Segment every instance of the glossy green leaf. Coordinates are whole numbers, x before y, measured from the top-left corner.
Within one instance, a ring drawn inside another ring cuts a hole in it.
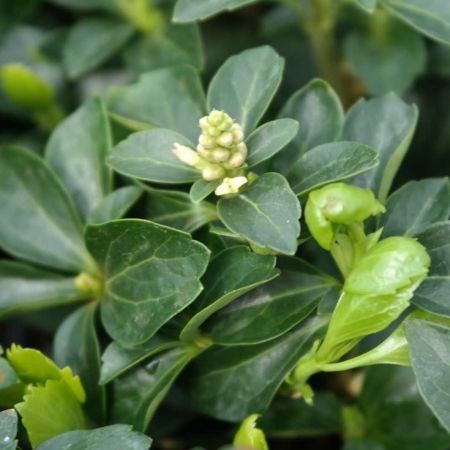
[[[9,410],[5,410],[0,412],[0,442],[2,450],[15,450],[17,447],[17,441],[15,440],[17,432],[18,419],[15,410],[11,409]]]
[[[408,149],[416,127],[418,116],[418,111],[416,107],[407,104],[393,94],[389,94],[382,97],[370,100],[360,100],[348,112],[341,137],[345,140],[356,141],[370,146],[378,152],[380,163],[377,168],[355,178],[354,183],[362,187],[371,188],[379,200],[384,202],[389,192],[394,177]]]
[[[411,181],[405,184],[388,198],[386,205],[387,212],[382,216],[381,223],[383,227],[383,236],[395,236],[393,235],[415,236],[424,231],[431,225],[438,222],[446,220],[450,217],[450,184],[449,180],[446,176],[445,178],[433,178],[416,181]]]
[[[258,128],[250,135],[246,141],[248,152],[248,156],[246,160],[247,164],[251,167],[256,165],[270,158],[283,149],[296,136],[299,126],[298,122],[292,119],[285,118],[269,122],[266,123]]]
[[[450,352],[450,329],[437,324],[433,324],[425,321],[415,320],[408,324],[406,328],[406,332],[410,350],[411,358],[420,393],[427,404],[448,432],[450,430],[450,360],[449,356]]]
[[[104,422],[106,417],[106,393],[103,387],[99,386],[100,370],[100,348],[95,325],[95,318],[96,308],[95,304],[90,304],[75,311],[64,320],[59,327],[55,335],[53,345],[53,351],[55,362],[61,367],[69,366],[78,377],[79,375],[86,392],[86,411],[95,422],[100,424]]]
[[[203,201],[195,204],[191,199],[189,195],[184,192],[174,191],[155,190],[157,189],[146,192],[147,204],[145,216],[148,219],[160,224],[176,228],[186,232],[193,232],[200,228],[204,225],[217,219],[216,205]]]
[[[212,348],[199,357],[195,363],[193,372],[189,374],[191,400],[194,407],[203,413],[222,420],[237,422],[254,413],[259,413],[266,409],[286,377],[295,365],[300,357],[309,349],[320,328],[320,322],[315,325],[307,326],[275,340],[263,344],[248,346]]]
[[[24,401],[14,406],[21,416],[23,424],[27,430],[27,434],[33,448],[53,437],[68,431],[85,429],[87,426],[86,420],[79,402],[67,385],[63,380],[49,380],[42,386],[30,386],[27,390],[23,400]]]
[[[207,197],[221,184],[221,180],[211,181],[207,181],[200,179],[193,183],[189,192],[189,196],[194,203],[198,203]]]
[[[278,88],[281,81],[284,64],[283,60],[271,47],[263,46],[244,51],[227,59],[214,76],[209,86],[207,98],[208,110],[216,109],[224,111],[243,127],[246,136],[254,130],[270,103]]]
[[[15,384],[18,380],[17,375],[13,368],[7,360],[1,357],[0,358],[0,390],[6,389]]]
[[[309,150],[320,145],[334,141],[340,134],[344,119],[344,114],[342,105],[340,99],[328,83],[319,79],[314,79],[301,89],[295,92],[288,100],[279,113],[279,117],[289,117],[299,121],[299,127],[298,132],[295,138],[275,159],[273,166],[276,170],[285,173],[291,168],[293,163],[304,153]]]
[[[300,204],[283,176],[275,173],[265,173],[241,193],[231,199],[221,199],[218,204],[218,213],[221,220],[231,231],[244,237],[257,246],[269,249],[281,253],[294,255],[297,248],[297,239],[300,233],[300,223],[301,209]]]
[[[70,78],[77,78],[99,66],[108,59],[125,44],[132,35],[134,31],[133,27],[122,20],[106,16],[104,17],[89,17],[80,20],[71,28],[64,46],[63,57],[64,66]]]
[[[199,280],[205,270],[209,257],[209,251],[201,244],[192,240],[189,234],[141,220],[119,220],[100,225],[92,225],[87,228],[86,241],[88,248],[103,270],[105,280],[105,293],[101,305],[101,314],[103,323],[109,334],[123,346],[132,347],[148,341],[162,325],[192,302],[203,289]]]
[[[190,22],[205,19],[221,12],[228,11],[259,1],[260,0],[178,0],[175,7],[173,19],[176,22]]]
[[[297,161],[288,174],[288,179],[293,190],[298,195],[303,195],[313,189],[332,182],[343,180],[350,178],[367,171],[377,166],[379,162],[377,152],[366,145],[355,142],[335,142],[321,145],[307,152]]]
[[[131,425],[112,425],[106,427],[90,430],[70,431],[47,441],[40,445],[36,450],[59,450],[63,449],[80,450],[149,450],[152,440],[144,434],[132,431]]]
[[[195,338],[200,327],[213,314],[226,306],[245,293],[275,278],[280,273],[275,267],[275,257],[268,255],[259,255],[252,252],[247,246],[235,246],[227,249],[217,255],[211,262],[202,280],[205,289],[202,294],[193,305],[194,315],[183,329],[180,336],[182,340],[189,340]]]
[[[111,132],[106,112],[102,101],[97,98],[91,98],[86,102],[75,112],[61,123],[53,132],[46,147],[46,161],[60,178],[71,195],[83,218],[86,218],[94,206],[110,192],[112,187],[112,177],[110,168],[105,164],[105,159],[110,151],[112,144]]]
[[[157,408],[168,392],[176,378],[188,363],[198,354],[199,350],[193,347],[183,347],[171,350],[155,358],[144,367],[138,369],[115,380],[113,388],[114,401],[112,414],[114,422],[126,421],[131,422],[136,430],[145,431],[147,428]]]
[[[450,44],[450,4],[445,0],[382,0],[382,4],[390,12],[409,25],[432,39],[445,43]]]
[[[142,194],[142,189],[137,186],[126,186],[116,190],[109,194],[96,205],[91,211],[87,219],[87,224],[97,224],[120,218],[129,210]]]
[[[175,143],[192,147],[192,144],[183,136],[169,129],[154,129],[147,131],[143,131],[131,134],[128,138],[118,144],[113,150],[108,159],[108,163],[118,172],[125,175],[153,182],[179,184],[191,182],[199,178],[202,174],[179,160],[172,151]]]
[[[426,49],[424,40],[419,34],[398,22],[394,21],[385,25],[381,38],[372,32],[354,30],[347,35],[344,42],[344,53],[353,73],[359,77],[372,95],[382,95],[393,91],[400,95],[404,93],[425,70],[426,66]]]
[[[332,292],[338,297],[340,284],[331,277],[323,273],[304,261],[296,258],[281,258],[278,264],[282,274],[272,281],[264,284],[251,292],[241,297],[212,317],[205,325],[205,331],[214,342],[221,345],[249,345],[271,340],[280,336],[308,317],[324,297]]]
[[[197,71],[190,66],[183,65],[161,69],[146,73],[139,78],[138,82],[132,85],[112,88],[108,94],[107,103],[109,111],[117,115],[139,122],[157,127],[166,128],[173,130],[189,138],[192,142],[196,143],[200,134],[198,122],[200,118],[206,114],[204,94]]]
[[[40,158],[28,151],[13,147],[2,147],[0,151],[0,203],[2,207],[2,213],[0,217],[0,244],[5,250],[14,255],[36,263],[62,270],[78,272],[91,263],[83,245],[81,234],[81,223],[68,196],[54,175]]]
[[[418,236],[419,241],[425,246],[431,258],[431,267],[428,276],[422,283],[416,292],[413,299],[413,303],[426,310],[439,315],[450,317],[450,307],[448,294],[450,289],[450,222],[444,222],[434,225]]]
[[[19,262],[7,260],[0,260],[0,320],[13,315],[75,302],[84,299],[85,295],[76,289],[73,278],[66,277],[25,264]]]

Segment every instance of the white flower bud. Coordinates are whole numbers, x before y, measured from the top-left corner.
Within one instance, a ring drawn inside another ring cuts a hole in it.
[[[239,152],[245,160],[247,156],[248,152],[248,150],[246,145],[243,141],[236,146],[237,153],[238,152]]]
[[[208,119],[209,123],[212,125],[218,125],[223,121],[224,117],[224,111],[214,110],[209,114]]]
[[[199,121],[199,125],[201,129],[203,129],[209,126],[208,120],[208,116],[203,116]]]
[[[211,164],[207,166],[202,170],[202,176],[204,180],[209,181],[213,181],[221,178],[224,174],[224,169],[220,166]]]
[[[231,131],[233,135],[234,141],[236,143],[240,143],[243,141],[244,137],[243,129],[242,128],[239,124],[235,123],[234,123],[231,128]]]
[[[234,194],[238,192],[240,187],[244,186],[248,182],[247,178],[243,176],[236,177],[230,178],[225,178],[221,184],[215,189],[215,193],[217,196],[221,196],[230,194]]]
[[[204,132],[208,134],[209,136],[216,137],[220,135],[221,133],[221,131],[217,128],[213,126],[209,125],[209,126],[205,128]]]
[[[218,148],[212,151],[212,157],[215,162],[219,163],[224,162],[228,160],[230,156],[230,154],[229,150],[221,148]]]
[[[173,152],[179,160],[188,165],[194,167],[198,165],[201,161],[200,156],[193,150],[186,146],[175,143],[175,147],[173,150]]]
[[[199,144],[201,144],[204,148],[209,149],[214,148],[216,144],[215,143],[213,139],[211,139],[211,137],[205,134],[201,134],[199,140]]]
[[[233,153],[227,162],[227,165],[232,168],[237,168],[241,166],[244,163],[245,159],[241,153],[237,152],[236,152],[234,153]]]
[[[223,132],[219,137],[218,136],[216,140],[219,145],[224,147],[228,147],[232,146],[234,141],[233,136],[230,132]]]
[[[222,121],[222,122],[217,125],[217,128],[222,131],[225,131],[230,129],[233,123],[233,121],[229,116],[225,115]]]

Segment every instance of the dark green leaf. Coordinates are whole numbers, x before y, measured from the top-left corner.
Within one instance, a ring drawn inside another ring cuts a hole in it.
[[[102,101],[96,97],[87,101],[74,113],[62,122],[51,135],[46,148],[46,160],[51,168],[57,173],[74,200],[83,218],[87,217],[92,208],[110,192],[112,185],[112,177],[110,168],[105,164],[105,159],[110,151],[112,144],[112,139],[108,119]]]
[[[286,118],[265,123],[265,124],[258,128],[250,135],[246,141],[249,153],[246,161],[250,167],[254,166],[272,157],[286,146],[296,136],[299,126],[298,121]]]
[[[175,143],[192,147],[192,144],[183,136],[174,131],[167,129],[154,129],[147,131],[143,131],[131,134],[127,139],[119,143],[113,150],[108,159],[109,164],[117,171],[122,174],[153,182],[178,184],[192,182],[201,177],[200,172],[181,162],[172,151]]]
[[[190,22],[207,18],[223,11],[229,11],[258,1],[260,0],[178,0],[174,12],[173,20],[176,22]]]
[[[125,186],[114,191],[108,195],[95,206],[91,211],[87,219],[87,224],[97,224],[121,218],[138,199],[142,194],[142,189],[137,186]]]
[[[431,267],[428,276],[422,283],[417,290],[413,299],[413,303],[422,308],[436,314],[450,317],[450,305],[449,301],[450,283],[450,222],[443,222],[432,226],[418,237],[419,241],[425,246],[431,258]]]
[[[211,181],[209,182],[202,179],[199,179],[192,185],[190,190],[189,195],[191,199],[194,203],[198,203],[207,197],[221,184],[221,180]]]
[[[297,247],[297,239],[300,233],[300,223],[301,209],[300,204],[283,176],[276,173],[266,173],[260,177],[240,194],[230,199],[221,199],[218,204],[218,213],[221,220],[231,231],[243,236],[257,246],[270,249],[280,253],[295,254]]]
[[[17,432],[17,427],[18,419],[15,410],[11,409],[9,410],[5,410],[0,412],[0,446],[2,450],[15,450],[17,447],[17,442],[15,439]]]
[[[416,107],[407,104],[393,94],[389,94],[382,97],[367,101],[362,99],[352,107],[347,115],[342,134],[343,139],[362,143],[370,146],[378,152],[380,163],[377,168],[355,178],[354,183],[360,186],[372,189],[377,197],[384,202],[389,192],[393,179],[408,149],[416,127],[418,116],[418,111]]]
[[[6,389],[15,384],[18,380],[17,374],[6,359],[0,357],[0,390]]]
[[[293,163],[305,152],[320,145],[334,141],[340,134],[344,118],[344,112],[339,98],[332,88],[324,81],[316,78],[292,95],[279,113],[279,117],[289,117],[297,120],[300,124],[297,135],[293,141],[275,159],[273,167],[277,170],[281,171],[285,173],[291,168]]]
[[[55,362],[61,367],[69,367],[73,370],[74,374],[79,375],[86,392],[87,399],[85,407],[89,415],[96,423],[100,424],[104,423],[106,416],[106,393],[103,387],[99,386],[100,368],[100,348],[95,325],[96,305],[92,303],[77,310],[66,318],[62,323],[55,334],[53,346]]]
[[[259,255],[252,252],[246,246],[235,246],[224,250],[212,260],[202,280],[204,291],[193,306],[195,314],[189,321],[183,329],[180,336],[182,340],[189,340],[195,337],[202,324],[213,314],[227,305],[240,296],[276,277],[280,272],[274,268],[276,262],[275,257],[267,255]]]
[[[78,271],[91,264],[90,258],[86,253],[82,240],[81,231],[81,223],[67,194],[55,176],[40,158],[28,151],[19,148],[9,147],[2,147],[0,151],[0,203],[2,207],[2,213],[0,217],[0,245],[8,252],[24,259],[61,270]]]
[[[28,312],[39,309],[73,303],[86,297],[86,295],[77,290],[73,278],[66,277],[25,264],[18,262],[7,260],[0,260],[0,320],[13,315]]]
[[[87,228],[86,241],[88,248],[103,270],[105,279],[105,294],[101,304],[102,321],[108,333],[124,347],[132,347],[148,341],[162,325],[192,302],[203,289],[199,279],[205,271],[210,252],[201,244],[192,240],[188,234],[141,220],[119,220],[100,225],[92,225]]]
[[[208,91],[207,101],[209,110],[216,109],[224,111],[242,126],[246,135],[252,132],[268,107],[280,84],[284,65],[284,60],[270,47],[265,46],[247,50],[237,55],[231,56],[221,67],[212,79]]]
[[[107,103],[109,111],[120,116],[157,127],[172,129],[185,136],[193,142],[197,142],[200,132],[198,121],[206,112],[204,94],[197,71],[190,66],[183,65],[153,71],[145,74],[140,77],[138,82],[133,85],[113,88],[109,93]]]
[[[60,450],[64,449],[79,450],[148,450],[152,442],[150,438],[141,433],[132,431],[131,425],[113,425],[92,430],[67,432],[48,441],[40,445],[36,450]]]
[[[401,235],[413,237],[422,232],[429,226],[437,222],[443,221],[448,219],[450,215],[450,183],[448,178],[431,178],[418,181],[410,181],[392,194],[388,199],[386,205],[387,212],[382,216],[381,223],[383,227],[383,236],[388,236]]]
[[[413,367],[417,380],[419,390],[424,400],[447,431],[450,431],[450,329],[437,324],[433,324],[425,321],[418,320],[414,320],[406,326],[406,333]]]
[[[66,41],[63,53],[64,66],[70,78],[76,78],[94,69],[99,66],[113,55],[119,48],[123,46],[132,35],[134,31],[133,27],[122,20],[110,17],[89,17],[80,20],[71,28]]]
[[[373,168],[377,166],[379,162],[377,152],[366,145],[355,142],[335,142],[321,145],[305,153],[292,168],[289,173],[288,178],[294,192],[298,195],[303,195],[313,189],[329,183],[347,179]]]
[[[316,323],[279,338],[263,344],[248,346],[213,348],[204,353],[196,362],[194,372],[190,374],[189,378],[191,385],[191,399],[193,406],[201,412],[222,420],[235,422],[243,420],[250,414],[262,412],[269,404],[286,377],[304,353],[308,351],[313,341],[317,338],[321,323]]]

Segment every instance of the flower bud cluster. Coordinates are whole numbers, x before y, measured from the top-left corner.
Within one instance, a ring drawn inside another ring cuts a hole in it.
[[[219,196],[237,193],[239,188],[248,182],[242,171],[247,155],[247,149],[244,139],[244,133],[241,126],[233,121],[231,117],[223,111],[213,110],[209,115],[200,119],[199,124],[202,131],[195,151],[185,146],[175,144],[174,153],[181,161],[201,171],[204,181],[223,180],[214,193]]]

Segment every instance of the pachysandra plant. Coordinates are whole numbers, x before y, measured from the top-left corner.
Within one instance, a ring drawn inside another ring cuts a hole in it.
[[[0,280],[0,442],[1,450],[143,450],[172,446],[177,450],[273,450],[320,445],[340,441],[344,450],[448,449],[450,445],[450,304],[450,188],[445,131],[447,59],[450,17],[447,1],[359,0],[277,0],[262,7],[257,0],[50,0],[44,3],[19,0],[0,8]],[[203,46],[197,21],[246,6],[251,13],[220,16],[202,29],[206,36]],[[399,98],[408,89],[422,110]],[[403,179],[435,176],[401,184]],[[414,149],[400,168],[412,142]],[[421,73],[424,82],[412,86]],[[433,96],[426,90],[432,79]]]

